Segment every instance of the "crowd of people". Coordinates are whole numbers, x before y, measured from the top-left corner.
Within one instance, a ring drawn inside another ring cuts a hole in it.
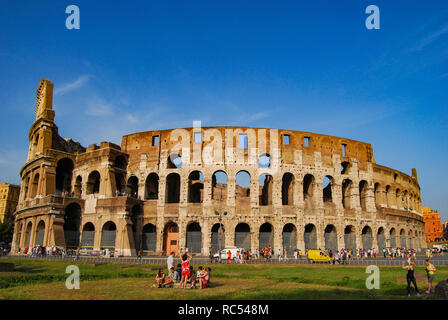
[[[184,289],[189,288],[197,288],[202,289],[206,288],[209,284],[211,268],[207,267],[199,266],[196,272],[191,264],[192,257],[188,252],[178,256],[182,262],[174,266],[174,261],[175,253],[171,252],[167,259],[167,263],[168,275],[160,268],[155,278],[156,282],[158,288],[171,287],[178,285],[179,287]]]

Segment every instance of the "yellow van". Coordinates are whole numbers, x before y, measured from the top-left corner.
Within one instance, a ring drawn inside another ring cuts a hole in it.
[[[308,260],[309,260],[314,263],[317,262],[325,262],[330,263],[330,258],[326,252],[322,250],[309,250],[308,253],[308,257],[307,255]]]

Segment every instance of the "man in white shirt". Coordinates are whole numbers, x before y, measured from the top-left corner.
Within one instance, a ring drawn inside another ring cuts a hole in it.
[[[170,268],[174,268],[174,257],[175,253],[173,252],[171,252],[167,259],[167,267],[168,271],[172,269]]]

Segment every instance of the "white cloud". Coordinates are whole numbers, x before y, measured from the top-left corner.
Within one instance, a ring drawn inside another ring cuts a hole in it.
[[[77,78],[77,79],[69,83],[65,84],[60,87],[56,87],[55,91],[54,89],[54,94],[57,95],[62,95],[68,92],[81,87],[82,86],[87,82],[90,76],[88,75],[84,75]]]
[[[448,33],[448,25],[446,25],[437,31],[432,33],[419,42],[413,49],[415,51],[417,51],[422,50],[422,49],[438,39],[440,37]]]

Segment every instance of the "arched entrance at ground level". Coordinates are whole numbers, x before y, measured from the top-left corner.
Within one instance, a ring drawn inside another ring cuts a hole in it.
[[[81,208],[79,204],[75,203],[71,203],[65,208],[64,223],[63,227],[64,231],[65,242],[66,248],[74,249],[78,248],[79,244],[80,233],[79,231],[80,227],[81,215]]]
[[[43,246],[44,244],[45,226],[45,225],[44,221],[41,220],[38,225],[36,231],[36,241],[35,245]]]
[[[400,234],[400,247],[403,248],[407,248],[407,243],[406,243],[407,241],[406,234],[404,229],[401,229]]]
[[[325,242],[325,249],[329,249],[333,252],[338,251],[337,236],[336,228],[333,226],[335,225],[327,225],[327,228],[326,226],[324,234]]]
[[[132,231],[134,240],[134,244],[137,255],[142,246],[142,217],[143,219],[142,213],[143,211],[140,205],[136,204],[131,208],[130,216],[132,224]]]
[[[211,230],[211,254],[213,254],[224,248],[225,244],[225,232],[224,227],[221,223],[218,223],[214,224]]]
[[[144,226],[142,230],[142,251],[147,252],[155,252],[156,250],[157,235],[156,230],[156,226],[152,224],[149,223]]]
[[[25,234],[25,248],[27,248],[29,249],[31,237],[32,224],[33,223],[29,222],[26,229]]]
[[[393,227],[390,231],[390,247],[392,248],[396,248],[397,246],[396,236],[396,232],[394,228]]]
[[[309,224],[305,226],[304,237],[305,245],[305,249],[318,249],[317,246],[317,233],[316,228],[313,224]]]
[[[106,249],[113,250],[115,249],[116,229],[116,224],[110,221],[105,223],[102,229],[101,244],[101,249]]]
[[[282,234],[282,239],[283,249],[286,250],[286,254],[288,255],[292,255],[295,249],[296,251],[297,247],[297,235],[296,228],[293,224],[289,223],[283,227]]]
[[[186,247],[190,253],[201,253],[202,245],[202,234],[200,224],[196,222],[191,222],[193,223],[188,224],[186,231]]]
[[[384,229],[385,228],[381,227],[378,229],[377,236],[378,252],[382,252],[383,249],[386,248],[386,241]]]
[[[251,250],[251,237],[250,228],[248,224],[244,223],[240,223],[236,226],[235,231],[235,241],[234,245],[239,248],[243,248],[247,250]]]
[[[362,245],[364,249],[371,249],[372,247],[372,231],[370,227],[369,226],[365,226],[362,230]]]
[[[260,226],[259,233],[259,247],[260,249],[265,248],[267,248],[271,247],[273,251],[273,238],[272,225],[269,223],[265,223]]]
[[[86,249],[93,249],[94,247],[95,228],[93,224],[94,223],[88,222],[83,226],[81,237],[81,248]]]
[[[409,231],[408,235],[409,243],[408,241],[409,247],[409,249],[415,249],[414,247],[414,243],[412,235],[412,231]]]
[[[179,239],[179,229],[177,224],[173,222],[170,222],[165,226],[164,231],[164,236],[163,249],[166,255],[168,255],[172,252],[174,252],[176,256],[178,253],[179,245],[178,241]]]
[[[356,250],[356,235],[354,226],[348,225],[350,226],[346,226],[344,232],[344,238],[345,246],[344,244],[345,249],[354,250]]]

